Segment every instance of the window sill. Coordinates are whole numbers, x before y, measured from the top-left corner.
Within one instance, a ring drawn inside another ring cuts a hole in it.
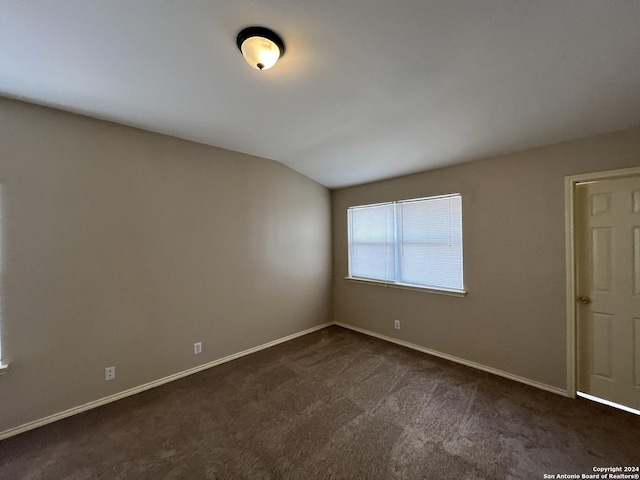
[[[350,282],[380,286],[408,290],[458,297],[463,297],[468,293],[464,290],[440,289],[403,284],[391,283],[381,281],[361,278],[353,277],[345,277],[346,280]]]
[[[5,374],[8,370],[8,368],[9,364],[4,363],[0,363],[0,375],[1,375]]]

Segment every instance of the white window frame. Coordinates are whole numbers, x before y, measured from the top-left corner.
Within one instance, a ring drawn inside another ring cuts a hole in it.
[[[371,278],[352,276],[352,268],[351,247],[352,243],[351,232],[351,225],[347,224],[348,238],[347,246],[348,252],[348,275],[344,278],[351,282],[395,288],[462,297],[466,295],[467,291],[464,287],[464,232],[462,232],[461,245],[461,271],[463,288],[459,289],[437,286],[429,286],[403,283],[398,281],[380,280]],[[394,241],[394,254],[397,260],[399,249],[397,227],[397,217],[396,219],[397,211],[396,205],[400,204],[453,197],[459,197],[462,203],[462,196],[459,192],[450,194],[409,199],[390,202],[386,202],[353,206],[348,208],[347,211],[358,208],[388,205],[394,205]],[[398,268],[396,261],[396,273]],[[349,213],[347,215],[349,219]]]

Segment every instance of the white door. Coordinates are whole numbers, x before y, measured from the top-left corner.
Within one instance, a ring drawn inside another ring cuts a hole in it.
[[[578,391],[636,409],[640,410],[640,176],[582,183],[576,185],[576,242],[577,294],[581,298],[577,298],[578,368]]]

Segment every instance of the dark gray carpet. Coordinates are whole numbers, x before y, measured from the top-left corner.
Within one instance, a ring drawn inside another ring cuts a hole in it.
[[[544,473],[591,473],[594,466],[624,466],[640,464],[640,417],[582,400],[571,400],[340,328],[331,327],[137,395],[0,442],[0,479],[270,479],[281,478],[304,479],[542,479]]]

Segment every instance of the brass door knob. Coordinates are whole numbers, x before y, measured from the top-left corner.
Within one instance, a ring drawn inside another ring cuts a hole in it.
[[[580,296],[578,300],[583,304],[587,304],[591,303],[591,299],[589,297],[585,296]]]

